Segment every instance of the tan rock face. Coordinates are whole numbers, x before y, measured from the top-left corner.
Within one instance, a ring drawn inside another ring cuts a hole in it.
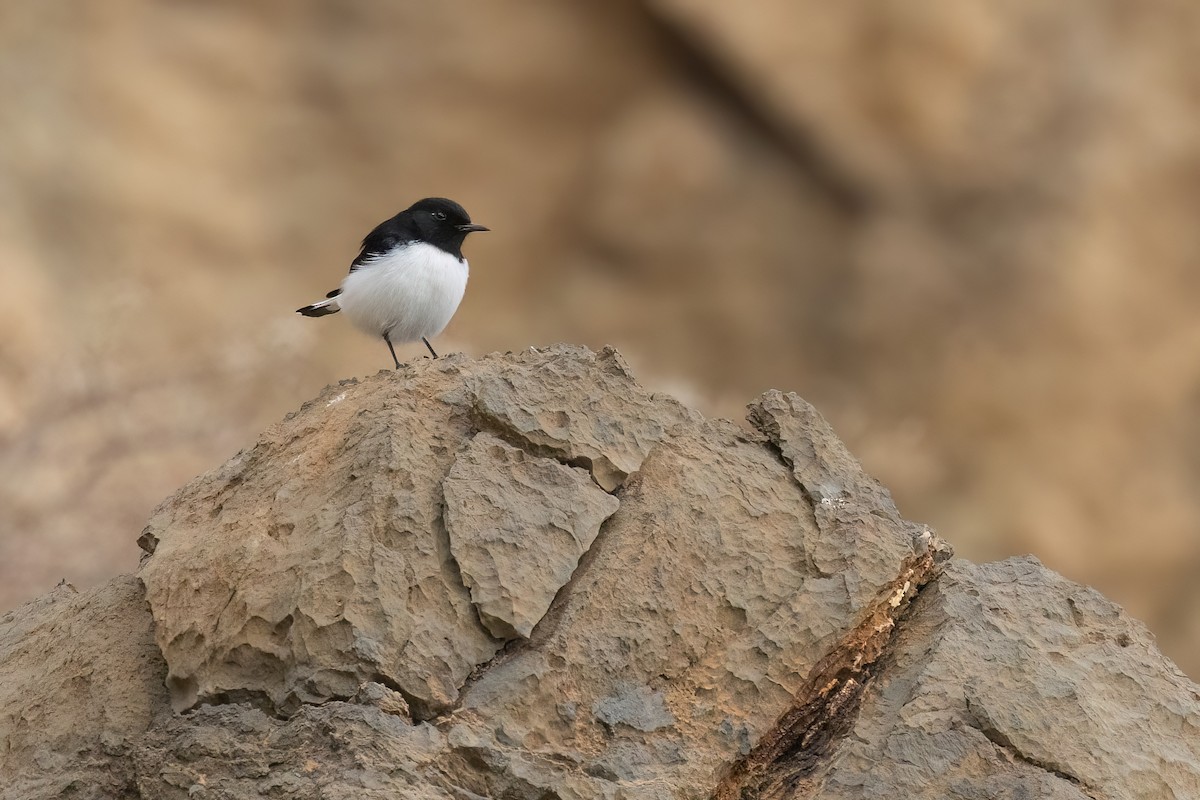
[[[548,459],[531,456],[487,433],[479,433],[456,459],[444,483],[446,523],[452,552],[484,626],[497,638],[527,637],[549,607],[557,591],[569,580],[579,561],[599,532],[601,524],[617,510],[620,502],[597,487],[585,472]]]
[[[788,709],[826,652],[860,636],[864,625],[886,631],[918,586],[932,575],[939,545],[924,529],[901,522],[885,493],[865,476],[813,410],[797,398],[772,395],[764,401],[774,423],[761,434],[703,420],[672,401],[639,390],[616,353],[561,349],[474,361],[450,357],[330,388],[223,468],[196,481],[159,508],[142,538],[151,553],[142,570],[176,708],[248,698],[290,715],[302,705],[355,696],[361,683],[374,681],[399,689],[420,719],[448,717],[453,735],[500,758],[524,761],[541,751],[565,754],[595,777],[580,785],[661,783],[699,793],[714,780],[713,764],[734,761]],[[842,488],[836,496],[845,525],[822,525],[803,483],[778,453],[802,439],[810,444],[811,466]],[[506,638],[534,637],[468,681],[469,674],[491,660]],[[570,776],[529,764],[540,785],[553,786]],[[612,485],[636,470],[636,478],[611,498],[591,480]],[[862,541],[847,551],[851,526]]]
[[[1083,799],[1098,797],[1191,797],[1200,792],[1200,689],[1159,653],[1145,627],[1093,590],[1067,581],[1029,557],[982,565],[957,560],[920,594],[841,749],[799,781],[802,797],[860,798],[868,785],[879,796],[986,797],[1013,796]],[[893,761],[905,764],[904,770],[880,768]]]
[[[329,388],[217,470],[198,478],[160,506],[140,539],[147,554],[140,572],[82,596],[59,591],[0,620],[0,800],[70,797],[180,800],[187,797],[473,798],[651,800],[893,796],[935,796],[1188,797],[1200,792],[1200,691],[1155,650],[1146,631],[1093,591],[1069,583],[1028,559],[978,566],[950,561],[950,550],[925,527],[906,521],[812,407],[795,395],[769,391],[750,406],[749,427],[707,420],[637,386],[615,353],[560,346],[547,351],[428,361]],[[596,464],[612,465],[626,476],[609,494],[597,485]]]
[[[255,446],[184,488],[154,513],[141,540],[152,555],[140,570],[156,620],[156,635],[170,666],[169,683],[178,710],[206,701],[252,697],[279,709],[353,695],[363,681],[379,681],[403,690],[421,716],[453,705],[464,678],[498,651],[504,637],[531,630],[615,503],[578,471],[518,455],[509,447],[511,485],[497,502],[514,507],[513,515],[487,534],[476,517],[488,495],[468,492],[485,454],[469,446],[482,427],[502,432],[536,450],[591,466],[598,479],[614,486],[674,424],[697,417],[672,400],[657,400],[634,384],[617,353],[562,348],[548,353],[468,361],[460,356],[422,362],[360,382],[340,383],[267,432]],[[491,578],[484,565],[506,537],[530,547],[538,533],[525,528],[520,512],[543,528],[561,520],[578,536],[532,587],[519,554],[502,555]],[[489,623],[482,626],[452,547],[463,551],[475,602]],[[447,530],[446,503],[459,525],[456,546]],[[532,475],[541,482],[515,494]],[[448,497],[442,486],[448,475],[455,475]]]
[[[351,696],[368,679],[396,683],[426,708],[444,707],[456,698],[456,685],[478,664],[488,660],[499,646],[479,625],[452,559],[441,513],[441,483],[470,427],[463,412],[439,400],[434,383],[446,376],[437,369],[417,371],[332,387],[222,468],[199,478],[162,506],[151,519],[141,540],[155,551],[140,571],[156,621],[156,635],[170,668],[168,681],[176,709],[188,708],[203,700],[261,695],[273,706],[294,710],[298,704]]]
[[[852,541],[839,530],[816,527],[811,505],[770,442],[723,422],[697,424],[671,437],[653,451],[622,495],[621,506],[531,645],[496,664],[463,692],[461,719],[473,732],[473,746],[506,752],[516,744],[526,751],[510,755],[532,767],[541,752],[564,754],[587,773],[620,784],[670,787],[671,796],[701,796],[715,784],[716,765],[733,763],[790,708],[824,655],[852,636],[865,619],[880,625],[872,611],[900,594],[892,615],[933,571],[934,541],[898,524],[873,528],[868,541],[848,552]],[[859,478],[827,464],[847,486]],[[567,777],[552,769],[544,780],[551,786]],[[828,558],[833,549],[848,555],[835,566]]]
[[[286,712],[357,692],[357,681],[379,681],[399,688],[420,717],[437,720],[443,759],[497,765],[466,785],[481,795],[532,787],[598,797],[646,785],[665,796],[699,796],[714,785],[717,764],[733,764],[765,736],[813,680],[826,653],[886,634],[916,588],[933,574],[942,550],[926,530],[901,522],[885,493],[859,491],[873,486],[812,409],[795,397],[767,397],[761,434],[703,420],[672,402],[640,391],[616,354],[564,349],[477,361],[450,358],[328,390],[223,470],[200,479],[163,506],[142,537],[153,553],[142,570],[178,705],[258,697]],[[840,513],[861,512],[858,546],[847,552],[849,526],[819,525],[808,489],[779,453],[802,439],[811,446],[810,466],[837,484]],[[264,641],[261,624],[332,597],[335,588],[344,612],[332,623],[367,650],[295,623]],[[321,586],[332,552],[347,573],[364,573],[353,557],[398,537],[395,517],[402,517],[406,559],[376,567],[376,578]],[[182,569],[197,541],[237,553],[231,565],[214,556],[201,576]],[[287,502],[290,541],[314,540],[300,559],[271,544]],[[445,538],[450,562],[425,559],[421,528]],[[534,453],[589,466],[596,480],[611,484],[636,471],[636,478],[611,498],[584,471]],[[249,516],[250,524],[233,528],[198,512],[198,506]],[[486,667],[501,642],[515,635],[533,637]],[[354,610],[379,607],[390,628]],[[479,620],[462,613],[468,590]],[[222,609],[193,602],[196,595],[223,602]],[[327,489],[315,493],[300,486],[316,479]],[[290,465],[284,473],[266,471],[271,462]],[[416,609],[414,597],[439,599]],[[278,573],[300,587],[287,590]]]
[[[595,481],[606,491],[614,491],[641,462],[651,447],[663,438],[672,425],[700,420],[700,415],[668,397],[649,393],[637,386],[623,358],[614,350],[605,348],[593,364],[569,359],[558,360],[532,373],[523,367],[534,359],[518,357],[509,364],[499,363],[495,371],[469,376],[470,403],[482,422],[503,435],[518,440],[535,451],[589,468]],[[528,400],[536,395],[536,404]]]

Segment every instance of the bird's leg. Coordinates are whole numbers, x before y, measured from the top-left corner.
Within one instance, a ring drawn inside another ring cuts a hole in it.
[[[390,339],[389,334],[385,331],[382,335],[384,340],[386,343],[393,358],[396,370],[400,368],[400,363],[396,355],[393,344]]]
[[[422,341],[426,346],[428,348],[434,359],[438,358],[438,354],[434,350],[428,340],[424,337],[422,337]]]

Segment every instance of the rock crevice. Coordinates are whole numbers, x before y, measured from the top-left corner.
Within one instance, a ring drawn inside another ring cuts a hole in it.
[[[864,694],[892,642],[903,619],[921,588],[937,574],[940,563],[950,556],[947,550],[930,550],[914,558],[863,615],[863,620],[816,665],[791,707],[745,758],[733,764],[716,788],[712,800],[738,800],[745,797],[770,799],[812,796],[806,780],[853,727]]]
[[[1098,796],[1094,789],[1085,785],[1079,778],[1066,772],[1057,766],[1043,763],[1024,753],[1017,747],[999,730],[993,725],[987,721],[986,716],[974,714],[972,726],[981,733],[1001,751],[1015,761],[1031,766],[1078,788],[1090,798],[1096,800]],[[974,711],[978,709],[972,709],[968,700],[968,711]]]

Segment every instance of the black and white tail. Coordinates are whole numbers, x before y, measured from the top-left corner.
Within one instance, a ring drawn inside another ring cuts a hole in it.
[[[297,309],[297,313],[310,317],[319,317],[336,313],[340,311],[340,306],[337,300],[337,296],[341,293],[341,289],[335,289],[327,294],[327,299],[301,308]]]

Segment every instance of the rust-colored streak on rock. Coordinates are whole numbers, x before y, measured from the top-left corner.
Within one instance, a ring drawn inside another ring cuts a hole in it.
[[[733,765],[714,792],[713,800],[776,800],[807,796],[806,779],[817,766],[829,758],[830,752],[853,726],[863,694],[869,685],[879,660],[893,638],[898,621],[919,589],[936,576],[941,563],[932,550],[913,558],[896,581],[870,607],[859,624],[818,664],[807,678],[794,706],[785,713],[746,758]]]

